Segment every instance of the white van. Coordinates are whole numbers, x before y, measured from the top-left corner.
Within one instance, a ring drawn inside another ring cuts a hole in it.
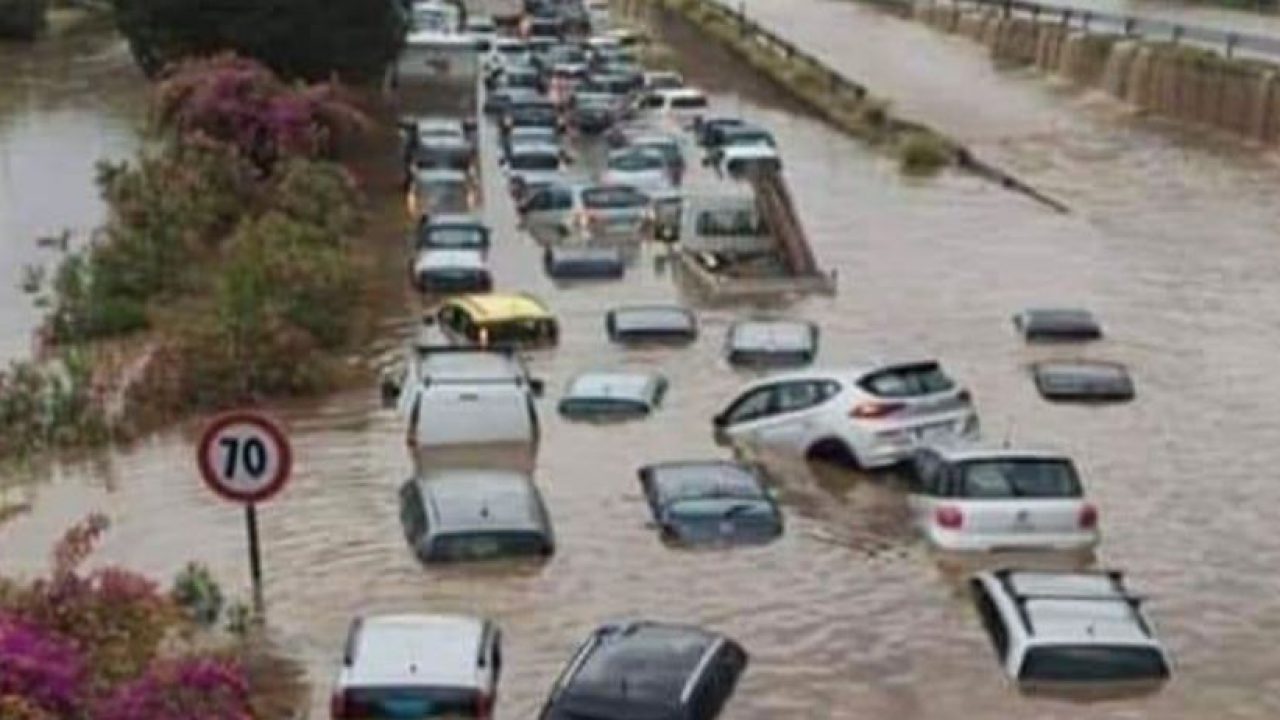
[[[532,378],[518,355],[512,350],[449,346],[415,345],[410,351],[408,360],[400,378],[385,376],[383,382],[383,398],[388,404],[395,403],[406,422],[406,442],[417,456],[462,446],[496,446],[515,447],[524,460],[532,461],[536,457],[540,436],[539,422],[534,400],[542,394],[542,381]]]

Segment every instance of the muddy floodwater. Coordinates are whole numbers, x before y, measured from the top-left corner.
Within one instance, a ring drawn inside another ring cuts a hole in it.
[[[545,432],[537,473],[558,533],[558,553],[547,565],[424,569],[411,557],[400,531],[396,490],[410,469],[401,424],[370,388],[278,409],[293,435],[297,465],[292,486],[261,511],[269,621],[310,666],[316,685],[313,717],[321,718],[346,625],[354,614],[397,610],[482,612],[502,623],[507,658],[497,713],[502,719],[532,718],[557,672],[586,633],[605,620],[640,617],[696,623],[727,632],[749,649],[753,660],[723,717],[740,720],[832,718],[1062,718],[1263,719],[1280,717],[1280,542],[1273,516],[1280,503],[1280,375],[1273,370],[1280,341],[1280,207],[1274,200],[1280,169],[1244,149],[1135,120],[1110,107],[1022,77],[980,70],[978,52],[934,35],[923,51],[951,59],[928,67],[928,83],[954,75],[954,93],[1013,100],[991,107],[983,147],[1066,200],[1075,212],[1061,215],[979,180],[951,173],[926,182],[903,179],[892,162],[804,115],[759,81],[715,69],[734,64],[677,26],[669,29],[692,81],[709,89],[717,109],[740,112],[775,131],[802,218],[822,265],[839,270],[837,295],[708,308],[685,289],[663,247],[639,247],[625,281],[560,287],[544,278],[537,245],[518,230],[495,163],[493,133],[484,131],[485,214],[497,230],[493,262],[498,287],[541,294],[561,319],[562,344],[530,358],[549,390],[540,407]],[[729,322],[756,311],[790,314],[821,324],[823,366],[878,356],[935,356],[972,388],[989,438],[1070,451],[1101,514],[1100,565],[1125,569],[1174,659],[1174,680],[1158,694],[1142,699],[1081,703],[1021,697],[1005,682],[960,586],[965,572],[1001,559],[959,561],[935,556],[910,532],[904,495],[891,477],[872,478],[770,458],[787,521],[785,537],[769,546],[725,552],[678,552],[663,547],[649,528],[635,473],[646,462],[725,456],[711,440],[710,418],[749,375],[730,370],[718,352]],[[7,574],[38,571],[54,538],[85,513],[103,510],[115,521],[98,557],[168,577],[190,558],[204,561],[244,597],[247,574],[241,512],[212,497],[195,477],[192,424],[37,478],[26,492],[33,509],[0,527],[0,569]],[[91,196],[70,197],[63,213],[42,203],[71,192],[75,172],[52,181],[48,173],[77,141],[86,167],[96,154],[130,146],[130,115],[93,93],[66,94],[49,82],[26,82],[26,103],[6,100],[0,122],[0,158],[31,157],[20,174],[10,159],[0,182],[5,257],[30,247],[20,233],[74,223]],[[603,367],[657,369],[672,380],[667,404],[649,420],[621,426],[566,424],[553,411],[560,391],[573,373]],[[1087,408],[1046,405],[1026,376],[1029,362],[1058,355],[1124,361],[1135,375],[1139,400],[1125,407]],[[702,337],[685,349],[622,350],[606,342],[602,314],[613,303],[678,299],[699,307]],[[1109,339],[1085,347],[1027,348],[1011,332],[1010,315],[1026,305],[1083,304],[1100,316]],[[374,359],[389,363],[416,326],[415,299],[406,290],[403,316],[389,318]],[[827,2],[772,0],[802,20],[822,18]],[[884,41],[916,37],[908,25],[861,26]],[[32,108],[64,107],[65,125],[31,120]],[[929,122],[946,129],[945,103],[936,103]],[[404,283],[403,265],[387,271],[388,283]],[[957,114],[956,127],[973,127],[976,118]],[[108,76],[132,78],[118,63]]]

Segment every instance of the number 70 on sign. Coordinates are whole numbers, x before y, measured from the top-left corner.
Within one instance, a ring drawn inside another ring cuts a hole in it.
[[[280,491],[288,480],[292,464],[292,451],[287,438],[279,426],[263,415],[252,411],[239,411],[218,416],[205,430],[199,443],[197,457],[200,471],[206,485],[221,497],[238,503],[257,503],[268,499]]]

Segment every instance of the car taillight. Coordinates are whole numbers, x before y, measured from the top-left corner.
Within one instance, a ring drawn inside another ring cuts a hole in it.
[[[331,720],[345,720],[347,717],[347,709],[344,692],[336,691],[331,695],[330,704],[330,714]]]
[[[905,407],[905,403],[891,402],[865,402],[857,404],[850,412],[850,416],[855,418],[866,419],[882,418],[897,412],[901,410]]]
[[[1098,513],[1097,509],[1094,505],[1086,503],[1081,507],[1078,520],[1079,527],[1083,529],[1092,529],[1097,526],[1098,518]]]
[[[485,693],[481,693],[476,696],[475,708],[476,716],[479,720],[487,720],[492,717],[493,703],[493,697]]]
[[[964,518],[963,513],[959,508],[952,506],[944,506],[936,509],[935,514],[935,522],[941,527],[951,529],[960,529],[963,525]]]

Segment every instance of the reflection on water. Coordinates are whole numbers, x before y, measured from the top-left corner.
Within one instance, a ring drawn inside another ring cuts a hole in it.
[[[125,158],[137,148],[143,90],[123,42],[110,38],[90,36],[25,45],[0,44],[0,362],[26,355],[31,350],[31,331],[39,320],[39,312],[20,288],[24,266],[56,262],[57,251],[36,246],[36,238],[70,232],[73,240],[82,240],[102,221],[104,210],[94,186],[96,160]]]
[[[1064,163],[1080,146],[1040,139],[1058,181],[1078,189],[1080,213],[1058,216],[971,178],[948,174],[929,184],[901,180],[892,163],[784,107],[762,102],[709,62],[685,68],[695,80],[720,89],[716,105],[745,112],[775,130],[801,212],[822,263],[842,271],[838,296],[790,299],[785,312],[821,323],[823,365],[894,354],[936,355],[973,390],[991,436],[1070,452],[1103,515],[1099,564],[1127,569],[1176,661],[1174,682],[1155,696],[1092,705],[1019,695],[1007,684],[961,591],[967,567],[927,552],[912,534],[905,499],[892,476],[866,477],[765,456],[787,517],[786,535],[769,546],[702,553],[671,552],[653,534],[635,472],[646,463],[725,456],[712,440],[708,418],[753,374],[730,369],[720,355],[723,334],[735,318],[772,307],[705,306],[674,283],[661,246],[645,245],[625,281],[558,287],[542,274],[539,245],[517,230],[511,204],[499,199],[485,210],[496,231],[493,265],[498,288],[533,291],[561,318],[561,345],[529,356],[533,371],[547,382],[538,478],[556,527],[559,551],[544,567],[423,568],[408,551],[400,529],[396,489],[411,470],[401,422],[380,404],[375,387],[278,409],[293,437],[298,464],[292,486],[261,511],[270,619],[302,652],[317,681],[314,716],[320,718],[346,624],[354,613],[406,610],[487,613],[503,624],[509,657],[498,711],[501,718],[531,718],[563,662],[590,629],[604,620],[640,616],[706,624],[736,637],[752,652],[752,663],[724,717],[757,720],[789,718],[1280,718],[1280,658],[1272,641],[1280,627],[1280,537],[1273,528],[1280,380],[1270,369],[1280,329],[1266,314],[1280,305],[1275,239],[1274,171],[1085,114],[1081,137],[1123,137]],[[210,496],[194,476],[193,423],[83,465],[60,467],[34,491],[34,511],[0,527],[0,566],[19,573],[40,567],[52,538],[89,510],[103,510],[116,520],[100,555],[165,577],[196,556],[233,585],[248,580],[240,512]],[[648,420],[620,426],[562,422],[554,411],[559,389],[577,372],[598,367],[659,370],[672,380],[667,402]],[[1040,400],[1023,368],[1033,360],[1078,354],[1127,363],[1143,391],[1131,405],[1101,408],[1049,405]],[[691,347],[626,350],[606,341],[602,316],[614,304],[675,299],[700,307],[701,337]],[[1086,304],[1106,323],[1110,338],[1086,347],[1024,347],[1007,322],[1021,306]],[[415,316],[390,319],[378,348],[387,355],[418,327]],[[485,198],[504,198],[486,131]],[[1147,161],[1114,175],[1114,156]],[[1038,94],[1024,103],[1053,103]]]

